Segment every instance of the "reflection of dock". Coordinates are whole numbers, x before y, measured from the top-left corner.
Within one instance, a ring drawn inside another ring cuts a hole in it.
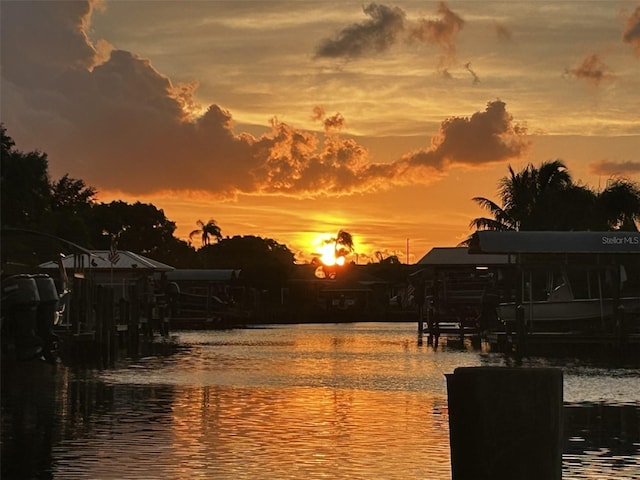
[[[640,333],[628,333],[623,336],[603,333],[567,332],[531,332],[524,334],[523,338],[519,339],[516,333],[509,334],[504,332],[490,332],[486,338],[492,350],[503,353],[517,353],[518,346],[525,346],[527,354],[560,356],[569,355],[583,355],[592,357],[605,356],[609,357],[612,355],[624,358],[631,358],[640,354]]]
[[[463,337],[468,336],[477,336],[481,333],[476,325],[466,325],[462,322],[440,322],[429,327],[428,323],[424,323],[422,331],[424,334],[454,336],[459,336]]]

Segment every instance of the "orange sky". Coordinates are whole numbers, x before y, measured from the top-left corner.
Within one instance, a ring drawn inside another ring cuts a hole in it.
[[[302,261],[311,257],[317,237],[344,229],[353,235],[360,264],[374,257],[377,251],[398,256],[413,263],[434,246],[454,246],[469,235],[468,222],[483,213],[470,201],[473,196],[495,197],[498,181],[508,169],[558,158],[564,161],[575,179],[598,189],[614,174],[640,182],[640,6],[637,1],[537,2],[396,2],[369,4],[350,2],[264,2],[203,1],[164,2],[2,2],[2,84],[0,110],[5,128],[20,150],[38,149],[47,153],[53,178],[68,174],[98,188],[100,201],[120,200],[152,202],[178,225],[177,235],[185,239],[198,220],[215,219],[225,235],[261,235],[288,245]]]

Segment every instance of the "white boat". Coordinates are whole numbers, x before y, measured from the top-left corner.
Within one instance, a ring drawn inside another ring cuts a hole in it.
[[[620,308],[626,320],[637,321],[640,316],[640,291],[630,295],[624,289],[626,274],[622,266],[620,272],[620,292],[616,299],[612,292],[612,271],[581,270],[571,271],[566,270],[527,272],[522,287],[522,303],[524,325],[528,331],[567,331],[604,329],[613,330],[612,321],[616,315],[616,310]],[[498,317],[510,330],[516,330],[516,302],[504,302],[496,307]]]

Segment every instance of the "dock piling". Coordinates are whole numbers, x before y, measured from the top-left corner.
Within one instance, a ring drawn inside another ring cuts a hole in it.
[[[466,367],[456,368],[453,374],[446,375],[448,394],[452,480],[560,480],[562,476],[562,439],[563,382],[561,369],[551,368]]]

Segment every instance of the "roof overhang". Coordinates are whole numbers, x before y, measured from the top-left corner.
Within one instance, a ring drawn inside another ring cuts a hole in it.
[[[469,251],[470,253],[483,254],[553,253],[568,254],[619,254],[640,253],[640,232],[621,232],[617,231],[601,232],[545,231],[479,231],[473,234]]]

